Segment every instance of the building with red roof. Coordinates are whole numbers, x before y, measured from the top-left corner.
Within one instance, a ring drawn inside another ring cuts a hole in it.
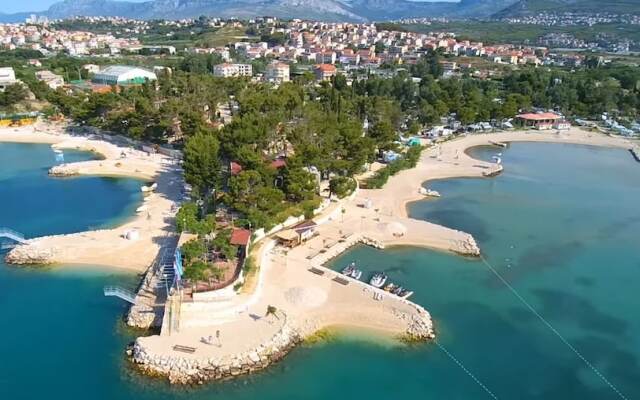
[[[251,231],[241,228],[234,228],[231,234],[230,244],[238,246],[243,246],[248,247],[251,239]]]
[[[316,80],[321,81],[326,81],[331,79],[331,77],[336,76],[337,70],[335,66],[331,64],[318,64],[314,66],[314,73],[316,77]]]
[[[239,174],[243,169],[241,165],[236,162],[232,161],[231,161],[229,166],[230,174],[233,176],[235,176]]]
[[[555,113],[551,112],[544,112],[540,113],[525,113],[517,115],[515,118],[522,122],[524,127],[531,127],[535,129],[542,130],[546,130],[554,128],[554,126],[559,126],[566,123],[563,117]]]

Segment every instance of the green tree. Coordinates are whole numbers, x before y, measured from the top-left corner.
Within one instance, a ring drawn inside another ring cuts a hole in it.
[[[219,182],[220,170],[219,154],[218,156],[219,146],[218,141],[214,135],[209,133],[198,133],[187,140],[184,151],[184,172],[186,181],[198,189],[200,193],[207,193],[208,190],[216,187]]]

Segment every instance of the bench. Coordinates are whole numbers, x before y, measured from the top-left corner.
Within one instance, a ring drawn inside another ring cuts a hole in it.
[[[322,270],[314,267],[313,267],[309,269],[309,271],[315,274],[320,275],[324,275],[325,273],[326,272]]]
[[[343,285],[345,285],[345,286],[349,284],[349,281],[341,277],[337,276],[332,280]]]
[[[178,345],[174,345],[173,348],[174,351],[178,351],[186,353],[194,353],[196,350],[196,348],[188,346]]]

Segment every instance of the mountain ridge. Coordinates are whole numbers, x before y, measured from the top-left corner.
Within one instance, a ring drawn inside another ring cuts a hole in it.
[[[493,15],[493,17],[500,18],[529,16],[544,12],[550,13],[551,12],[562,13],[566,12],[587,13],[601,13],[604,11],[611,13],[626,14],[640,14],[640,1],[636,0],[533,0],[520,0]]]
[[[444,1],[376,0],[159,0],[151,0],[141,3],[113,0],[65,0],[54,4],[45,11],[32,13],[55,19],[67,18],[77,16],[117,16],[142,19],[153,19],[157,18],[174,19],[197,17],[201,15],[226,18],[232,17],[245,18],[268,15],[283,18],[313,19],[331,21],[349,21],[358,22],[419,17],[485,17],[516,2],[518,0],[462,0],[458,2]],[[16,20],[17,14],[0,14],[0,21],[12,18]],[[31,13],[19,13],[20,18]]]

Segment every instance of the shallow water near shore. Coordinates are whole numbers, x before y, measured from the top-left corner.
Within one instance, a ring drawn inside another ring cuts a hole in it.
[[[336,269],[355,259],[367,279],[372,271],[385,270],[391,279],[415,291],[412,299],[429,309],[436,323],[439,347],[433,343],[408,346],[367,341],[362,334],[332,336],[330,341],[298,347],[284,361],[257,375],[197,388],[174,387],[131,371],[124,359],[124,348],[135,334],[122,326],[121,317],[127,308],[121,302],[102,297],[102,285],[116,283],[135,286],[136,276],[107,269],[24,269],[0,265],[0,307],[5,314],[0,335],[0,398],[23,399],[260,399],[393,398],[482,399],[492,398],[450,358],[455,357],[499,399],[614,399],[619,398],[508,289],[489,268],[477,260],[415,248],[395,248],[382,251],[359,246],[332,262]],[[638,288],[640,284],[640,256],[637,251],[640,226],[640,166],[626,151],[567,145],[522,143],[506,149],[478,148],[471,151],[476,157],[487,159],[501,150],[506,171],[494,179],[457,179],[427,184],[443,194],[441,199],[412,203],[410,214],[473,233],[490,264],[538,312],[629,399],[640,397],[640,332]],[[49,146],[0,144],[0,223],[30,236],[78,231],[93,226],[111,226],[132,214],[140,197],[138,180],[96,178],[56,179],[46,177],[46,169],[55,163]],[[92,157],[86,153],[77,153],[78,160]],[[37,204],[26,208],[26,199]]]

